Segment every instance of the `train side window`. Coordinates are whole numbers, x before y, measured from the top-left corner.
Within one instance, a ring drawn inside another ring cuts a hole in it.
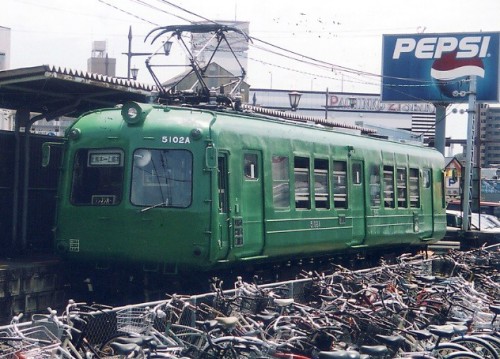
[[[310,199],[309,179],[310,175],[309,164],[309,158],[301,157],[294,157],[294,169],[295,191],[295,205],[297,209],[310,209],[311,202]]]
[[[414,168],[410,168],[409,171],[409,187],[410,203],[410,207],[413,208],[420,208],[420,197],[419,190],[420,186],[419,179],[419,170]]]
[[[380,199],[380,167],[377,165],[372,165],[370,169],[370,194],[371,206],[375,207],[379,207],[381,202]]]
[[[407,206],[407,172],[406,168],[397,168],[397,178],[396,182],[397,190],[397,195],[398,207],[402,208],[406,208]]]
[[[394,168],[391,166],[384,166],[383,169],[384,191],[384,207],[387,208],[394,208]]]
[[[328,166],[328,160],[322,159],[314,159],[314,175],[315,207],[318,208],[329,209],[329,201]]]
[[[347,185],[347,163],[344,161],[333,161],[333,176],[332,183],[334,199],[334,208],[348,208]]]
[[[256,154],[255,154],[248,153],[244,154],[244,173],[245,179],[248,179],[253,180],[258,179],[259,174],[258,172],[257,159],[258,161],[257,156]]]
[[[272,167],[273,189],[273,203],[276,208],[286,209],[290,207],[290,189],[289,162],[289,158],[285,156],[272,156]]]

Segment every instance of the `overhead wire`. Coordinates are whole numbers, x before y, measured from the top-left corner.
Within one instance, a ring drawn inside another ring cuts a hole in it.
[[[158,24],[151,22],[151,21],[132,13],[110,3],[104,0],[97,0],[100,2],[120,12],[124,13],[137,19],[148,23],[156,26],[160,26]]]
[[[301,54],[296,52],[270,43],[264,40],[254,37],[250,37],[251,39],[262,43],[278,50],[286,52],[295,56],[301,57],[302,59],[281,54],[274,50],[266,49],[262,47],[255,47],[273,54],[286,57],[290,59],[315,66],[322,67],[329,70],[333,69],[358,74],[364,74],[378,77],[379,75],[345,67],[327,62]],[[157,0],[157,1],[171,6],[177,9],[185,12],[191,15],[212,23],[216,24],[219,23],[184,8],[167,0]],[[192,23],[195,22],[176,14],[171,13],[150,4],[142,0],[128,0],[156,10],[161,11],[167,14],[178,18],[184,21]],[[116,6],[110,4],[103,0],[97,0],[120,11],[137,18],[142,19],[136,15],[126,11]],[[153,24],[158,26],[157,24]]]
[[[250,36],[251,41],[249,46],[290,60],[299,62],[305,65],[312,66],[327,71],[339,72],[346,75],[347,79],[342,78],[342,81],[363,84],[373,86],[389,86],[394,92],[398,88],[421,87],[434,86],[433,82],[415,78],[391,77],[344,66],[329,62],[306,55],[297,52],[269,42],[256,37]],[[219,23],[167,0],[156,0],[156,1],[174,8],[195,17],[214,24]],[[180,19],[192,24],[197,22],[155,6],[143,0],[128,0],[130,1]],[[302,71],[260,60],[254,58],[253,60],[270,66],[308,75],[321,78],[340,80],[334,77]],[[122,9],[103,0],[97,0],[103,3],[129,15],[157,26],[160,26],[138,16]],[[385,78],[407,82],[403,84],[384,84],[382,80]],[[362,80],[352,78],[352,75],[363,77],[380,79],[376,82],[367,80],[361,81]],[[423,99],[419,98],[415,98],[415,101],[426,101]]]

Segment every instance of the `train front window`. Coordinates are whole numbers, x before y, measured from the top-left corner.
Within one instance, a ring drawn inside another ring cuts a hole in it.
[[[140,206],[171,207],[186,208],[191,204],[192,198],[192,155],[188,150],[144,149],[138,149],[134,152],[133,159],[131,195],[131,203]]]
[[[72,185],[70,199],[71,203],[78,205],[88,205],[101,206],[116,205],[120,203],[122,199],[123,179],[123,151],[116,149],[79,149],[75,156],[73,170]]]

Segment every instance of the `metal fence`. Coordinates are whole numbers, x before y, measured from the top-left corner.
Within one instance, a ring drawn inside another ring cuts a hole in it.
[[[168,299],[124,306],[92,312],[86,328],[87,338],[91,343],[97,346],[101,345],[108,339],[114,336],[127,326],[126,331],[133,331],[130,326],[137,325],[145,325],[142,323],[134,323],[137,314],[146,312],[148,308],[152,308],[165,302]],[[296,303],[306,303],[308,300],[310,285],[313,279],[305,278],[276,283],[259,285],[260,289],[270,289],[280,293],[282,297],[293,298]],[[206,320],[206,315],[201,315],[197,309],[203,307],[203,303],[212,306],[216,298],[216,293],[207,293],[199,295],[194,295],[184,299],[191,304],[191,310],[184,310],[177,324],[194,327],[196,322],[201,319]],[[247,300],[243,297],[237,306],[231,308],[232,312],[227,314],[237,315],[239,311],[244,313],[249,312],[257,313],[270,303],[259,303],[252,299]],[[423,274],[441,274],[449,270],[446,264],[439,261],[431,260],[427,260],[419,264],[419,270]],[[164,329],[165,322],[161,319],[157,318],[154,324],[156,328],[161,331]],[[224,297],[237,297],[236,294],[237,289],[223,291]],[[23,327],[41,325],[33,320],[32,322],[22,323]],[[0,332],[5,331],[8,326],[2,326]],[[373,269],[361,270],[356,272],[372,271]],[[137,328],[137,332],[140,332],[140,328]]]
[[[85,316],[88,324],[85,329],[87,340],[98,348],[109,339],[123,332],[131,332],[142,333],[145,329],[144,313],[157,306],[162,306],[166,313],[174,306],[165,305],[172,296],[168,296],[163,300],[155,301],[90,312],[91,316]],[[273,305],[273,301],[268,299],[261,302],[239,295],[241,286],[235,285],[235,289],[222,291],[223,297],[239,300],[238,305],[230,307],[230,311],[224,313],[224,309],[214,304],[219,297],[214,293],[208,293],[184,297],[179,302],[183,304],[187,302],[189,306],[181,306],[175,324],[194,328],[198,322],[213,318],[207,318],[207,311],[203,309],[205,303],[207,307],[216,309],[212,314],[218,317],[220,313],[227,315],[233,315],[251,313],[256,313],[268,305]],[[463,265],[458,265],[457,258],[467,267],[476,270],[478,275],[485,267],[497,272],[500,267],[500,245],[486,247],[491,255],[485,256],[485,252],[479,252],[475,254],[471,251],[471,255],[460,257],[464,252],[455,252],[460,254],[455,258],[444,256],[434,257],[430,259],[405,262],[404,268],[409,269],[409,273],[415,273],[420,276],[448,278],[453,277],[458,278],[457,271]],[[257,286],[263,291],[272,291],[280,294],[280,298],[292,298],[296,303],[309,304],[311,291],[314,287],[313,278],[306,278]],[[171,321],[167,313],[166,316],[152,316],[155,320],[152,325],[160,332],[164,332]],[[356,271],[352,273],[367,275],[359,278],[371,278],[374,273],[381,272],[394,266],[384,265],[379,267]],[[27,330],[31,327],[39,327],[42,322],[35,320],[21,324],[22,330]],[[55,336],[60,334],[58,326],[48,327]],[[0,334],[9,330],[9,326],[0,327]],[[329,278],[334,279],[336,274],[332,274]]]

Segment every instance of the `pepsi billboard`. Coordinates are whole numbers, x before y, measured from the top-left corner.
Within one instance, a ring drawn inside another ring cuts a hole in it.
[[[496,32],[478,33],[417,34],[405,35],[383,35],[382,81],[382,101],[405,102],[414,102],[418,101],[451,103],[468,101],[469,77],[476,76],[477,92],[477,101],[484,102],[498,102],[499,98],[499,43],[500,33]]]

